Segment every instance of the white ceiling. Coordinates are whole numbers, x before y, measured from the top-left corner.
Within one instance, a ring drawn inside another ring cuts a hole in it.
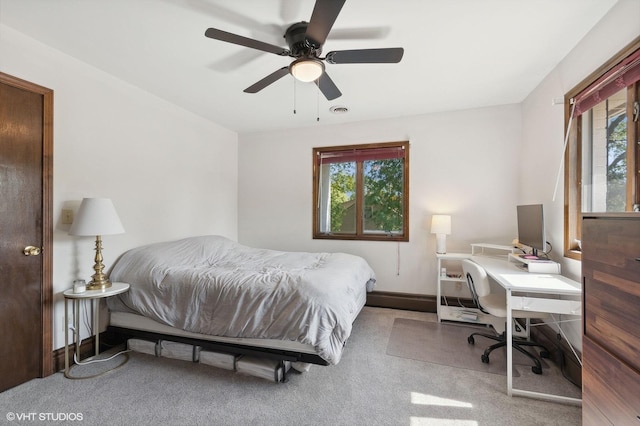
[[[279,68],[288,64],[291,59],[204,37],[205,29],[212,27],[285,47],[283,32],[292,23],[310,19],[316,0],[0,0],[0,23],[10,27],[156,95],[239,133],[386,118],[521,102],[614,4],[617,0],[403,0],[389,1],[347,0],[323,48],[323,55],[333,50],[368,48],[403,47],[406,53],[399,64],[360,64],[326,65],[327,72],[344,95],[333,101],[327,101],[312,83],[295,83],[291,75],[285,77],[256,94],[243,93],[244,89]],[[349,113],[340,115],[330,113],[329,108],[336,105],[349,107]],[[371,34],[369,39],[349,39],[349,30]]]

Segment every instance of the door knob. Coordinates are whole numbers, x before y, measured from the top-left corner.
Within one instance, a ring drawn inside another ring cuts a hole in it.
[[[28,246],[24,248],[23,252],[25,256],[36,256],[40,255],[41,251],[41,248],[33,246]]]

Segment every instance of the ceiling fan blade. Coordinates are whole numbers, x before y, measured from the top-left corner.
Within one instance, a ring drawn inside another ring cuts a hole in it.
[[[283,56],[288,56],[290,52],[287,49],[267,43],[253,39],[234,34],[213,28],[208,28],[205,33],[207,37],[239,45]]]
[[[403,48],[382,48],[380,49],[369,49],[351,50],[333,51],[328,53],[325,59],[328,63],[335,64],[364,63],[399,63],[403,56],[404,50]]]
[[[279,69],[257,82],[251,86],[243,90],[246,93],[256,93],[271,84],[283,77],[289,73],[289,69],[288,66]]]
[[[315,48],[319,48],[325,41],[333,25],[345,2],[345,0],[316,0],[313,12],[306,31],[306,37],[316,44]]]
[[[337,98],[341,96],[342,94],[335,84],[331,79],[325,71],[315,82],[316,84],[327,100],[332,100]]]

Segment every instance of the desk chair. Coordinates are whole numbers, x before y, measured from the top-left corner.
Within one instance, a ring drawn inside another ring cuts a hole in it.
[[[471,295],[477,307],[484,313],[500,318],[505,318],[505,322],[507,317],[506,302],[506,294],[502,293],[491,293],[489,279],[485,270],[481,266],[470,260],[464,259],[462,262],[463,273],[466,278]],[[539,355],[543,358],[549,358],[549,352],[545,347],[540,344],[530,340],[514,337],[512,347],[525,355],[533,361],[535,365],[531,367],[534,374],[542,374],[541,361],[528,351],[522,346],[537,347],[543,348]],[[468,338],[468,344],[475,344],[474,336],[482,336],[498,342],[486,348],[481,358],[483,363],[489,363],[489,355],[495,349],[502,347],[506,345],[506,327],[504,332],[499,335],[477,332],[471,334]],[[527,319],[527,327],[531,318],[545,318],[549,314],[537,312],[515,310],[511,313],[513,318],[523,318]],[[527,328],[527,336],[529,336],[528,330]]]

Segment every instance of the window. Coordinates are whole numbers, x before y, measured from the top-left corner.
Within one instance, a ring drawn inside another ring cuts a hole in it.
[[[313,200],[313,238],[328,239],[377,240],[408,241],[408,209],[409,189],[408,182],[409,160],[409,142],[397,142],[335,147],[313,148]]]
[[[639,146],[640,132],[640,37],[609,62],[565,96],[565,115],[568,129],[567,150],[565,154],[565,256],[580,259],[581,214],[589,212],[624,212],[636,209],[640,199],[640,150]]]

